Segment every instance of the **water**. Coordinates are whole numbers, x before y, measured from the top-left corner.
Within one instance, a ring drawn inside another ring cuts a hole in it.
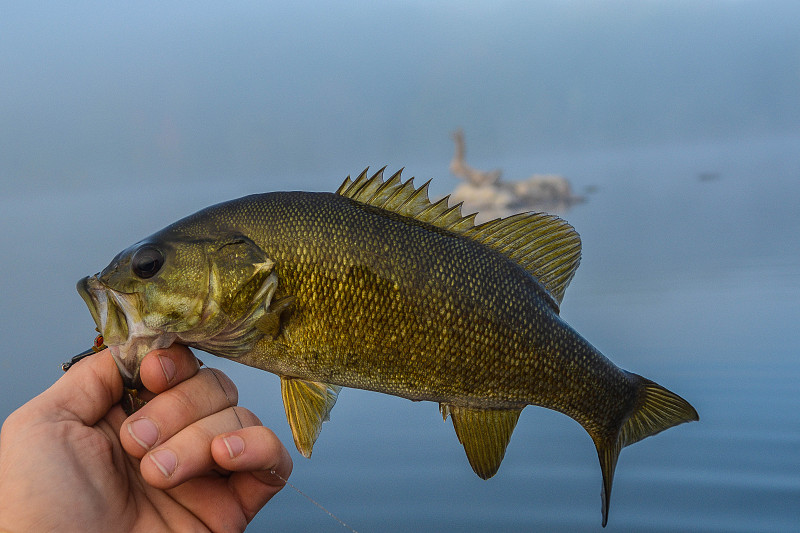
[[[701,422],[681,426],[622,450],[615,480],[608,531],[795,531],[800,520],[800,361],[797,351],[800,339],[800,214],[800,138],[764,138],[712,143],[676,144],[612,151],[556,152],[505,161],[506,177],[521,176],[534,171],[564,173],[578,190],[595,187],[587,202],[564,214],[583,237],[583,261],[562,305],[562,316],[620,366],[653,379],[688,399],[700,412]],[[587,434],[569,418],[540,408],[525,409],[497,477],[485,482],[473,475],[449,422],[443,424],[436,406],[347,388],[341,395],[309,461],[292,452],[296,465],[291,481],[358,531],[555,531],[600,530],[600,472],[594,448]],[[93,340],[93,323],[73,287],[78,278],[101,269],[118,250],[183,215],[218,201],[258,191],[292,188],[330,190],[338,186],[341,175],[277,176],[260,179],[173,183],[156,186],[110,185],[105,189],[10,193],[0,198],[0,247],[4,252],[0,330],[6,356],[0,358],[0,416],[4,416],[60,376],[59,364]],[[252,409],[289,446],[292,441],[281,406],[278,379],[271,375],[217,359],[212,360],[240,385],[240,403]],[[275,497],[255,520],[253,531],[345,531],[340,525],[289,488]],[[433,191],[442,193],[456,184],[442,164],[414,168],[414,161],[405,162],[409,171],[422,176],[439,176]]]

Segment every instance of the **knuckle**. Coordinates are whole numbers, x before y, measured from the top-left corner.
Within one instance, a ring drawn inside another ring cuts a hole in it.
[[[236,405],[238,402],[238,389],[232,380],[223,372],[217,369],[207,367],[201,370],[206,380],[217,385],[221,390],[228,401],[229,405]]]
[[[230,408],[233,412],[236,417],[241,423],[243,427],[258,426],[262,425],[260,420],[253,412],[248,409],[244,407],[238,406],[231,406]]]

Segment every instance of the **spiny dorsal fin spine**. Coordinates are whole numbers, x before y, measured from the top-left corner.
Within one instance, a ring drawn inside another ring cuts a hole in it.
[[[352,197],[353,193],[357,190],[363,180],[366,179],[366,176],[368,169],[364,169],[355,180],[351,180],[351,177],[348,175],[338,189],[337,188],[336,194],[348,197]]]
[[[384,183],[382,178],[385,167],[383,167],[370,178],[363,183],[359,188],[354,199],[361,201],[365,201],[376,196],[376,194]],[[366,176],[366,172],[362,175]]]
[[[413,191],[398,208],[400,213],[417,219],[420,214],[419,207],[428,203],[428,189],[430,181],[427,182],[420,187],[416,189],[413,188],[413,178],[406,183],[412,184],[410,186]]]
[[[339,195],[344,195],[352,183],[352,181],[349,175],[344,179],[344,180],[335,193]]]
[[[437,201],[432,203],[428,198],[429,184],[432,182],[429,179],[424,185],[420,187],[420,190],[424,189],[427,202],[426,201],[427,205],[418,213],[419,218],[423,220],[428,220],[432,218],[431,213],[435,212],[441,208],[442,202],[446,207],[449,197],[449,195]]]
[[[459,203],[446,210],[441,217],[442,223],[446,229],[451,229],[455,225],[459,223],[464,218],[461,213],[463,202],[459,202]]]
[[[399,207],[405,203],[409,195],[415,190],[413,184],[413,177],[404,183],[400,183],[396,191],[391,196],[384,206],[385,208],[394,212],[398,212]]]
[[[367,169],[366,169],[360,173],[350,187],[347,193],[353,194],[357,194],[358,190],[363,186],[367,179]]]
[[[570,225],[556,216],[542,213],[521,213],[475,226],[475,213],[463,217],[461,211],[462,204],[448,206],[449,196],[434,202],[430,201],[428,195],[430,180],[418,188],[413,185],[413,178],[402,183],[401,175],[402,169],[394,174],[387,180],[383,180],[384,167],[369,178],[366,169],[353,181],[348,177],[338,189],[337,194],[365,204],[377,207],[430,224],[437,227],[463,236],[490,247],[518,264],[536,277],[553,298],[556,311],[580,261],[580,237]]]
[[[473,213],[463,217],[448,228],[446,228],[457,233],[463,233],[470,228],[474,226],[474,220],[478,213]]]
[[[444,215],[448,209],[449,195],[431,204],[420,212],[418,214],[418,219],[428,222],[433,223]],[[427,193],[427,186],[426,191]]]
[[[393,188],[400,182],[401,178],[402,168],[396,172],[385,182],[381,186],[376,193],[378,195],[382,195],[385,191]],[[391,199],[391,195],[384,201],[387,202]]]
[[[382,170],[379,170],[370,177],[368,173],[366,168],[360,175],[355,185],[357,195],[362,196],[362,192],[364,188],[371,182],[372,178],[377,178],[382,180]]]

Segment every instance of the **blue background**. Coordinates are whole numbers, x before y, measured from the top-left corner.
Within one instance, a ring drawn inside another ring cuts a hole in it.
[[[78,279],[101,269],[118,251],[178,218],[216,202],[255,192],[295,189],[333,191],[346,175],[385,165],[433,181],[433,196],[446,194],[459,183],[446,169],[452,152],[451,130],[465,128],[469,163],[483,169],[502,167],[507,179],[522,179],[535,172],[563,173],[588,200],[563,214],[583,236],[583,261],[562,305],[562,316],[617,364],[659,382],[693,402],[702,419],[624,449],[617,470],[608,531],[793,531],[800,520],[800,364],[798,354],[800,307],[800,32],[800,5],[789,1],[611,2],[350,2],[332,9],[321,4],[252,2],[20,3],[3,2],[0,19],[0,295],[0,414],[2,418],[58,378],[62,361],[88,346],[94,335],[93,322],[73,286]],[[525,409],[497,477],[485,482],[473,475],[449,422],[443,425],[436,406],[346,388],[308,461],[295,453],[294,484],[359,531],[599,530],[600,473],[592,443],[576,422],[538,407]],[[239,384],[241,404],[250,408],[293,449],[275,376],[214,359]],[[289,488],[264,508],[251,529],[284,531],[342,530],[340,525]]]

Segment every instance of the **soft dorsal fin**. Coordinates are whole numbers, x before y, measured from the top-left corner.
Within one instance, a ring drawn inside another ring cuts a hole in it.
[[[572,226],[557,216],[544,213],[521,213],[502,219],[498,219],[483,223],[463,233],[489,246],[511,258],[535,276],[560,306],[567,287],[571,281],[579,265],[581,253],[581,242],[579,236]]]
[[[445,404],[440,404],[440,410],[444,420],[450,414],[459,441],[463,446],[471,466],[477,475],[483,479],[488,479],[496,473],[505,455],[505,451],[521,412],[521,409],[500,410],[489,410],[475,409]]]
[[[297,449],[304,457],[310,457],[316,440],[321,430],[322,423],[327,421],[341,389],[341,386],[292,378],[281,376],[281,390],[286,414]]]
[[[561,303],[566,289],[575,273],[580,261],[581,245],[580,237],[571,225],[556,216],[543,213],[522,213],[502,219],[497,219],[475,226],[474,221],[476,214],[461,216],[461,203],[452,206],[448,205],[449,195],[434,203],[428,199],[428,188],[430,181],[415,189],[413,183],[414,177],[402,183],[401,176],[402,169],[384,181],[383,168],[368,178],[367,168],[353,182],[348,175],[336,193],[362,203],[385,209],[473,239],[496,250],[517,263],[537,278],[552,297],[557,307]]]

